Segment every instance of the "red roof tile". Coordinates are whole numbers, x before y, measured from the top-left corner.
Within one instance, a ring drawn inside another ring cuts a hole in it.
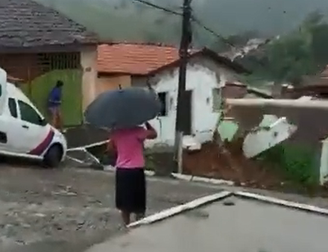
[[[177,48],[173,47],[156,45],[146,44],[135,44],[121,43],[119,44],[103,44],[98,46],[98,62],[97,60],[98,68],[98,72],[109,73],[121,73],[139,75],[146,75],[150,72],[163,66],[171,63],[179,59],[179,53]]]

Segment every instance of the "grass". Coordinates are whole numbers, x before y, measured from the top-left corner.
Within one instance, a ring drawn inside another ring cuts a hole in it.
[[[301,184],[305,186],[309,186],[317,184],[318,180],[318,175],[319,165],[316,159],[315,150],[309,148],[305,146],[297,146],[289,144],[281,144],[261,154],[257,159],[259,159],[270,164],[272,164],[284,174],[285,174],[288,179],[296,183]]]

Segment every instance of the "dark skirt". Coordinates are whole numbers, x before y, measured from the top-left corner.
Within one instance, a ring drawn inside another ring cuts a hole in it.
[[[143,168],[116,168],[116,206],[119,210],[124,211],[131,213],[136,213],[141,214],[145,213],[146,207],[146,184],[145,173]]]

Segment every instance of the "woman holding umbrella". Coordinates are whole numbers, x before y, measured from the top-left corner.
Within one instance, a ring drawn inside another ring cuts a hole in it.
[[[113,130],[110,137],[109,148],[116,151],[117,155],[116,166],[116,206],[121,212],[123,221],[126,226],[130,223],[131,213],[135,214],[137,221],[145,216],[146,206],[146,182],[144,170],[145,165],[144,152],[144,141],[147,139],[154,139],[158,136],[156,130],[147,122],[144,127],[137,126],[132,128]]]
[[[85,120],[89,123],[97,127],[110,129],[111,131],[109,148],[116,151],[117,155],[116,166],[116,206],[121,211],[123,220],[126,225],[130,224],[130,217],[132,213],[136,214],[136,219],[144,218],[146,207],[146,185],[144,169],[145,161],[143,153],[144,149],[143,143],[147,139],[153,139],[157,137],[157,133],[153,127],[147,122],[156,117],[161,110],[162,105],[155,92],[150,88],[146,90],[142,88],[130,88],[108,91],[101,94],[89,105],[85,112]],[[135,126],[145,124],[145,127]]]

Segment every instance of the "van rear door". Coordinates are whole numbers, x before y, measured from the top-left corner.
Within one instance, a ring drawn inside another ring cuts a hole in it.
[[[20,135],[18,121],[19,123],[17,103],[14,98],[10,97],[9,97],[7,101],[8,101],[6,105],[5,103],[4,109],[2,114],[0,114],[0,151],[4,152],[5,153],[17,153],[17,151],[16,147],[17,143],[23,142],[24,140],[23,136],[21,134]]]
[[[10,153],[11,148],[9,147],[10,145],[10,141],[8,135],[8,129],[12,128],[11,127],[11,124],[5,112],[6,112],[7,91],[7,73],[1,67],[0,69],[0,151],[9,151]]]

